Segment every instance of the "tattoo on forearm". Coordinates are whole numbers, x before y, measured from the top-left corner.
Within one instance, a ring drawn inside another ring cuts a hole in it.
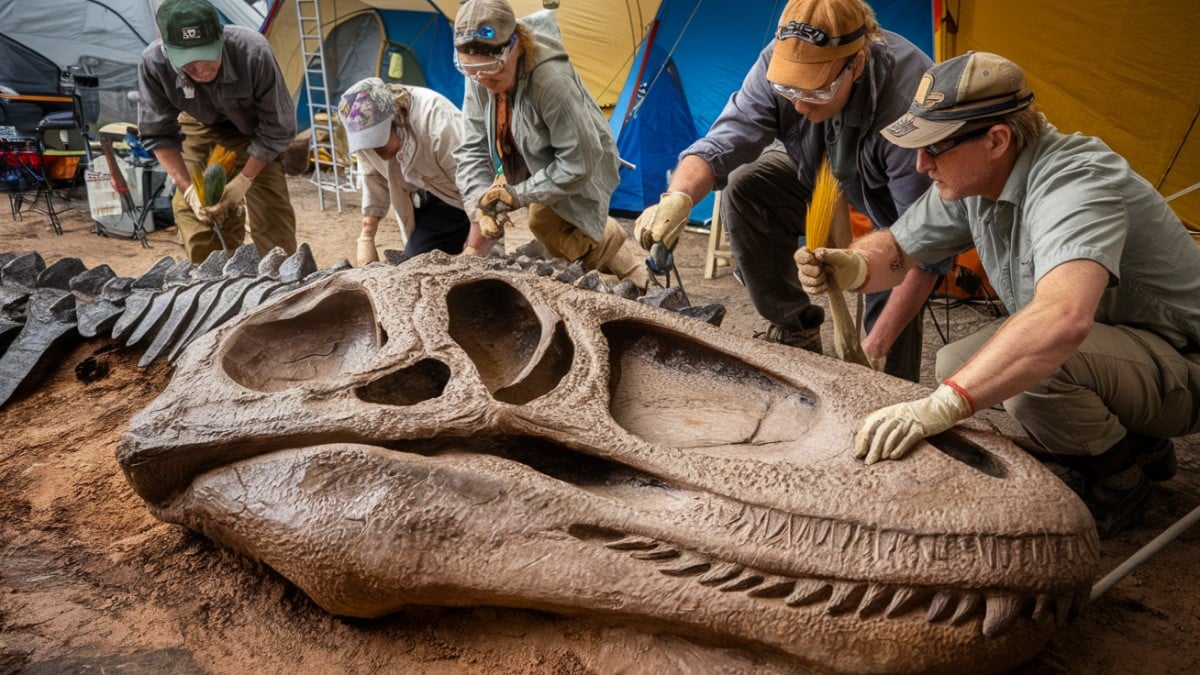
[[[890,271],[895,272],[903,270],[904,262],[903,252],[899,246],[898,243],[893,241],[892,243],[893,251],[891,256],[888,261]]]

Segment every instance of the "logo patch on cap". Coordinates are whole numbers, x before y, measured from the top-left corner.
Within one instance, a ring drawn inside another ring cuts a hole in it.
[[[927,109],[933,108],[944,101],[945,97],[943,93],[930,91],[934,84],[934,79],[929,73],[925,73],[922,78],[914,98],[914,102],[918,105]]]
[[[180,37],[181,41],[188,41],[200,39],[202,35],[201,28],[196,26],[190,26],[180,28]]]
[[[887,127],[886,132],[895,137],[902,137],[917,129],[914,120],[914,116],[910,113],[903,116]]]

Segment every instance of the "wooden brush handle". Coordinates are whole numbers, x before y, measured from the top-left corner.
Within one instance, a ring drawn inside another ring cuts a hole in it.
[[[835,347],[839,357],[844,361],[870,367],[870,363],[861,346],[858,330],[850,314],[844,294],[833,278],[829,275],[827,282],[829,290],[827,295],[833,317],[835,336]]]

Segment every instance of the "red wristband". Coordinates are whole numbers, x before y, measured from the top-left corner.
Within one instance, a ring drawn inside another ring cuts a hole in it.
[[[961,386],[948,378],[942,381],[942,383],[952,388],[964,398],[968,404],[973,415],[976,411],[975,403],[969,393]]]

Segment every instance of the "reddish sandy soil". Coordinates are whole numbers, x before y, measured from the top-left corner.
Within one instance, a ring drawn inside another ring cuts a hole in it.
[[[38,386],[0,409],[0,673],[134,672],[138,673],[343,672],[712,672],[718,662],[725,673],[774,670],[777,664],[767,655],[733,651],[592,620],[501,608],[456,609],[412,608],[378,621],[343,620],[329,616],[282,577],[189,531],[156,521],[126,483],[113,454],[125,424],[167,384],[171,368],[163,363],[137,369],[138,353],[95,339],[68,352]],[[1025,671],[1040,673],[1200,673],[1200,527],[1169,545],[1064,628]],[[120,275],[137,276],[161,256],[183,257],[173,229],[152,233],[150,250],[130,240],[96,237],[83,213],[65,216],[65,235],[56,236],[36,213],[16,222],[0,215],[0,252],[37,250],[50,262],[64,256],[79,256],[90,267],[106,262]],[[1157,489],[1142,524],[1101,546],[1105,573],[1200,503],[1200,435],[1180,441],[1181,475]],[[302,239],[310,243],[321,267],[352,254],[358,226],[356,194],[344,194],[345,213],[318,210],[312,185],[297,177],[292,183]],[[722,301],[729,311],[724,327],[743,336],[761,328],[744,292],[726,271],[712,282],[700,278],[705,237],[687,234],[677,255],[694,305]],[[74,366],[91,355],[109,366],[108,376],[88,384],[74,378]],[[986,320],[975,308],[957,308],[950,313],[955,337]],[[379,239],[385,247],[399,248],[399,237],[390,228]],[[929,355],[941,343],[931,323],[926,332]]]

